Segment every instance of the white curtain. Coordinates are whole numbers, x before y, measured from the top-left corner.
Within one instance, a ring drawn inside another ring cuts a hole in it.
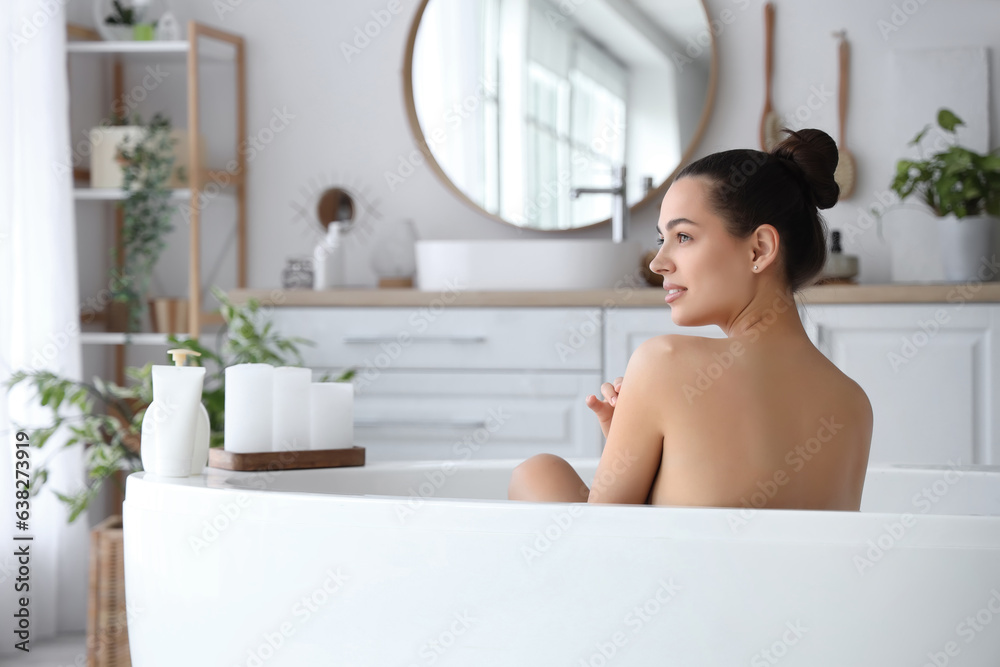
[[[73,493],[83,485],[83,452],[78,448],[65,448],[58,434],[40,451],[31,447],[31,462],[34,469],[44,462],[51,472],[46,490],[32,498],[28,531],[15,529],[14,465],[15,435],[12,423],[31,426],[45,423],[45,411],[32,401],[32,391],[7,392],[5,384],[11,372],[21,369],[45,369],[76,379],[81,373],[74,213],[70,164],[65,4],[54,0],[3,0],[0,4],[0,178],[0,384],[0,429],[4,443],[0,466],[0,582],[0,662],[23,654],[13,648],[15,599],[25,594],[30,600],[30,645],[58,633],[83,631],[85,624],[88,548],[87,515],[68,525],[66,508],[51,492]],[[20,575],[13,554],[15,545],[30,544],[30,591],[15,594],[14,579]],[[13,542],[14,535],[34,537],[30,542]]]

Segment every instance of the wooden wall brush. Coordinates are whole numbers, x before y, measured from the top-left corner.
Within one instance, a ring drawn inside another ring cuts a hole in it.
[[[853,193],[856,181],[856,163],[854,157],[847,147],[846,140],[846,120],[848,100],[850,59],[849,54],[849,45],[846,39],[846,31],[841,30],[833,34],[839,39],[838,52],[839,76],[838,107],[838,118],[839,158],[834,177],[840,188],[839,201],[849,198]]]
[[[765,46],[765,102],[760,124],[760,141],[761,149],[768,152],[778,143],[781,126],[781,120],[773,108],[772,98],[773,48],[775,17],[775,8],[773,2],[767,2],[764,6]]]

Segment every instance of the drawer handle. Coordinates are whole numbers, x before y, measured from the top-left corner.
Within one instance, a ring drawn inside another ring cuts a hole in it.
[[[467,336],[410,336],[412,342],[424,342],[437,343],[444,342],[467,343],[481,343],[486,342],[487,337],[479,335],[471,335]],[[373,344],[385,342],[400,342],[397,336],[344,336],[341,341],[346,344]]]
[[[378,426],[431,426],[451,428],[468,428],[473,429],[482,427],[485,428],[487,423],[482,420],[464,420],[460,419],[444,420],[423,420],[391,419],[361,419],[355,418],[354,423],[357,426],[375,427]]]

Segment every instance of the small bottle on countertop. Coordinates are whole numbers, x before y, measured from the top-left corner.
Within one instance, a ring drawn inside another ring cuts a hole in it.
[[[829,281],[848,282],[858,274],[858,256],[844,254],[841,245],[841,232],[834,229],[831,233],[831,248],[821,275],[821,280]]]

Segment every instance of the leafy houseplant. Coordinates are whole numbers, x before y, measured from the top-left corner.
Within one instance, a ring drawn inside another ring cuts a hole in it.
[[[116,36],[122,37],[130,33],[133,40],[153,40],[153,30],[157,21],[148,22],[142,20],[142,8],[140,7],[138,13],[136,7],[129,5],[124,7],[120,0],[112,0],[113,11],[106,16],[103,23],[112,30],[119,27],[127,29],[120,32],[115,31]]]
[[[1000,147],[984,155],[952,143],[944,149],[925,157],[921,145],[931,126],[927,125],[907,145],[916,145],[921,158],[917,160],[902,159],[897,162],[895,175],[889,187],[903,200],[911,196],[918,196],[942,221],[942,258],[947,278],[951,280],[964,280],[975,279],[980,257],[992,246],[991,236],[996,217],[1000,215]],[[954,138],[957,128],[965,123],[951,111],[943,107],[938,113],[937,126]]]
[[[121,270],[112,269],[111,284],[114,301],[126,304],[128,313],[126,331],[133,332],[140,328],[144,310],[145,296],[149,286],[152,271],[166,244],[165,237],[173,228],[171,222],[174,206],[170,203],[171,191],[167,186],[172,172],[174,159],[173,146],[176,141],[171,135],[170,121],[158,113],[151,120],[142,136],[132,146],[127,135],[119,147],[125,197],[119,204],[123,212],[123,229],[122,233],[123,255],[115,264],[121,263]],[[137,115],[135,125],[143,125]]]
[[[123,387],[96,377],[90,383],[66,379],[48,371],[16,372],[8,382],[9,389],[25,381],[34,388],[42,405],[52,411],[53,421],[50,426],[34,429],[31,438],[32,446],[41,447],[63,426],[70,432],[65,447],[81,442],[85,447],[85,463],[88,473],[86,487],[75,495],[56,494],[70,509],[69,521],[73,522],[87,507],[109,477],[120,483],[115,475],[120,470],[141,471],[140,443],[141,423],[147,407],[152,401],[152,363],[140,368],[130,367],[124,371],[134,383]],[[250,298],[245,305],[235,306],[219,288],[213,288],[225,325],[219,333],[219,354],[194,340],[179,340],[172,335],[168,337],[171,345],[197,351],[203,355],[198,362],[210,362],[216,368],[206,372],[203,402],[209,415],[212,447],[221,447],[224,427],[224,393],[225,367],[239,363],[266,363],[274,365],[302,365],[298,345],[312,345],[311,341],[300,338],[287,338],[274,331],[272,323],[265,316],[258,301]],[[29,487],[31,495],[35,495],[45,483],[48,473],[44,465],[35,468]],[[335,381],[348,381],[354,376],[354,370],[347,370]],[[77,414],[66,414],[68,408]]]
[[[984,156],[957,145],[950,145],[947,149],[920,160],[901,159],[897,162],[896,175],[890,187],[903,200],[915,193],[941,218],[952,213],[957,218],[986,214],[1000,217],[1000,147]],[[955,128],[966,124],[948,109],[940,109],[936,122],[943,131],[956,135]],[[922,154],[920,143],[931,128],[929,124],[915,136],[907,145],[916,145]]]

